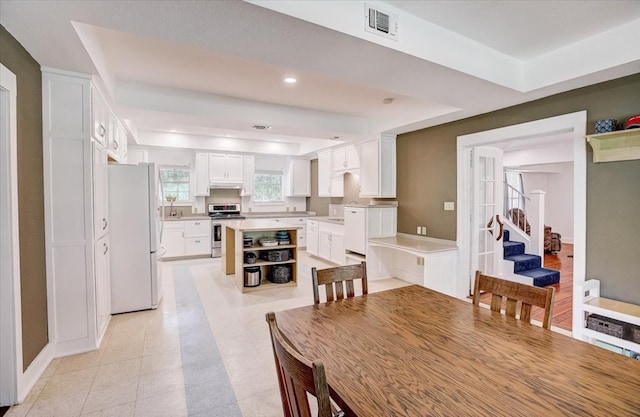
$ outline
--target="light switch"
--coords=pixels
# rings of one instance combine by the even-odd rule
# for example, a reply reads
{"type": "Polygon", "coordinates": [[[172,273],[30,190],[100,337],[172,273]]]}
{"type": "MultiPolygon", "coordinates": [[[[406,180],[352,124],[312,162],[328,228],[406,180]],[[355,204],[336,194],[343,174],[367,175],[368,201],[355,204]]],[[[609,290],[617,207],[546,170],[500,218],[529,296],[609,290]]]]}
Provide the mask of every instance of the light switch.
{"type": "Polygon", "coordinates": [[[444,202],[444,210],[449,211],[451,211],[455,209],[455,205],[454,202],[444,202]]]}

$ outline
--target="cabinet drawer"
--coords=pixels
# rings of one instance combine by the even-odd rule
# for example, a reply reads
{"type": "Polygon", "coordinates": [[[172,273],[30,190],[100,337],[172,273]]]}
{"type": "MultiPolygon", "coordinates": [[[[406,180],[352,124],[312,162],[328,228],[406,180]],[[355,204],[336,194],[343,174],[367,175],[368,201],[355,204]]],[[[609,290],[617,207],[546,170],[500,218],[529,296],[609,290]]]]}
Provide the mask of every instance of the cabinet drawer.
{"type": "Polygon", "coordinates": [[[306,248],[307,244],[306,243],[307,237],[306,239],[306,234],[300,234],[300,232],[297,236],[297,246],[300,248],[306,248]]]}
{"type": "Polygon", "coordinates": [[[211,242],[205,237],[193,237],[189,238],[185,238],[185,255],[196,255],[207,254],[211,252],[211,242]]]}
{"type": "Polygon", "coordinates": [[[171,220],[169,221],[165,220],[164,223],[164,230],[177,230],[184,231],[184,221],[178,220],[171,220]]]}
{"type": "Polygon", "coordinates": [[[184,223],[185,233],[185,237],[206,237],[210,235],[211,224],[211,220],[185,220],[184,223]]]}

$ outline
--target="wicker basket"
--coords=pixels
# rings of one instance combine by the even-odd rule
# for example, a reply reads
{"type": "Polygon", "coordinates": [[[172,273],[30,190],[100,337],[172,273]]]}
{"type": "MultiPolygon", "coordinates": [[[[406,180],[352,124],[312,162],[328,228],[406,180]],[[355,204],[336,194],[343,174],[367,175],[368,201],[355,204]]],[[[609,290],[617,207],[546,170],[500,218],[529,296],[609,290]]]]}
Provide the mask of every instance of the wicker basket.
{"type": "Polygon", "coordinates": [[[640,344],[640,326],[634,325],[630,325],[630,330],[629,334],[630,338],[629,340],[635,343],[636,343],[640,344]]]}
{"type": "Polygon", "coordinates": [[[622,339],[624,335],[624,330],[626,323],[605,316],[595,315],[597,314],[592,314],[587,317],[587,328],[595,331],[622,339]]]}
{"type": "Polygon", "coordinates": [[[291,279],[291,265],[274,265],[269,268],[268,280],[273,283],[288,283],[291,279]]]}
{"type": "Polygon", "coordinates": [[[290,258],[290,249],[279,249],[277,250],[262,251],[261,256],[264,260],[271,262],[279,262],[288,261],[290,258]]]}

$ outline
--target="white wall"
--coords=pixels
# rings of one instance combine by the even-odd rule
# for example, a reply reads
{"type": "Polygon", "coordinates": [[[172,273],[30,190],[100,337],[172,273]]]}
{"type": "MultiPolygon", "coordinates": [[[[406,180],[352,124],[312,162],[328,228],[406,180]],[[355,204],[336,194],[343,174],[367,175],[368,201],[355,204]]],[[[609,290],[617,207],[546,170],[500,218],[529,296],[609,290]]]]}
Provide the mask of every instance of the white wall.
{"type": "Polygon", "coordinates": [[[538,189],[545,191],[545,224],[552,227],[552,230],[561,234],[563,243],[573,243],[574,234],[573,225],[573,162],[564,162],[564,163],[536,165],[520,167],[528,172],[523,172],[523,181],[526,194],[538,189]]]}

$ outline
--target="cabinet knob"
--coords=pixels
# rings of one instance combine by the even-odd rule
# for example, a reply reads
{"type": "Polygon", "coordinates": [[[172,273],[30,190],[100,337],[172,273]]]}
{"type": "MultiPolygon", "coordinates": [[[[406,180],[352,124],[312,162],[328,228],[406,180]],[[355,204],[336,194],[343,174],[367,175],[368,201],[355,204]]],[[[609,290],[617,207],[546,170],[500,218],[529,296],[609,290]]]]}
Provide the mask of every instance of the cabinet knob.
{"type": "Polygon", "coordinates": [[[195,243],[200,243],[200,240],[196,240],[195,243]]]}
{"type": "Polygon", "coordinates": [[[107,220],[105,218],[101,219],[103,220],[103,226],[102,230],[105,230],[107,228],[108,224],[107,220]]]}
{"type": "Polygon", "coordinates": [[[100,123],[99,130],[99,136],[103,138],[104,138],[106,134],[106,130],[104,126],[101,124],[100,123]]]}
{"type": "Polygon", "coordinates": [[[200,225],[200,222],[196,222],[193,224],[197,225],[200,225]]]}
{"type": "Polygon", "coordinates": [[[107,244],[105,243],[103,243],[104,249],[103,255],[107,255],[105,254],[107,253],[109,249],[107,244]]]}

